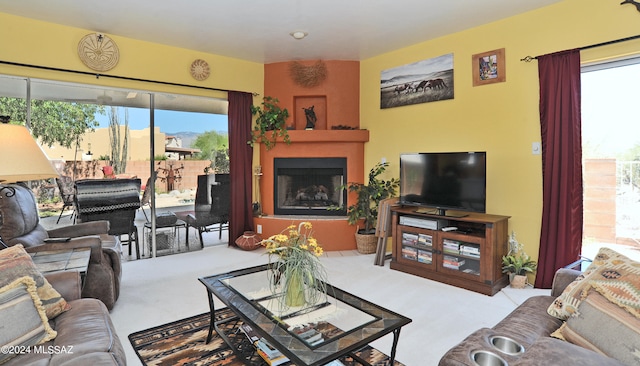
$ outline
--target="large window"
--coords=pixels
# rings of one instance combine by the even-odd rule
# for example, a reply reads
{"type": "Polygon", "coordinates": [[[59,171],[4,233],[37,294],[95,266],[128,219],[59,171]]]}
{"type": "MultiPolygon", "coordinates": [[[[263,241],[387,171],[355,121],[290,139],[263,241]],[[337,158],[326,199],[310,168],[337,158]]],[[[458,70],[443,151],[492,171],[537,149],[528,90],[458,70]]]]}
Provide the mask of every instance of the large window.
{"type": "Polygon", "coordinates": [[[602,245],[610,247],[632,258],[640,260],[640,111],[638,107],[638,98],[640,94],[640,58],[582,67],[582,127],[584,179],[584,233],[582,255],[592,259],[602,245]]]}

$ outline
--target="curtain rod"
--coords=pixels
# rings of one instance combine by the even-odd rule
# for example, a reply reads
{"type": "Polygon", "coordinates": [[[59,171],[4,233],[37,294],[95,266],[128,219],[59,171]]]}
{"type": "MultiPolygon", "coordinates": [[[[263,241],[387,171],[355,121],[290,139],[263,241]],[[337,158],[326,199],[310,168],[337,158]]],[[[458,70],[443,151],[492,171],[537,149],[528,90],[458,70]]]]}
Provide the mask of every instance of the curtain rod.
{"type": "MultiPolygon", "coordinates": [[[[584,50],[599,47],[618,43],[632,40],[640,38],[640,35],[634,35],[636,36],[632,36],[615,40],[590,45],[581,47],[580,46],[579,50],[584,50]]],[[[535,59],[536,61],[540,56],[531,57],[533,56],[527,56],[519,60],[526,62],[530,62],[535,59]]]]}
{"type": "MultiPolygon", "coordinates": [[[[72,73],[83,75],[95,76],[97,80],[101,77],[103,77],[124,80],[160,84],[164,85],[184,87],[214,91],[229,92],[244,92],[242,91],[207,87],[194,85],[185,84],[145,79],[114,75],[95,73],[84,71],[75,70],[59,68],[44,66],[19,63],[8,61],[0,60],[0,64],[32,68],[44,70],[53,71],[72,73]]],[[[251,92],[252,95],[256,96],[260,94],[255,92],[251,92]]]]}

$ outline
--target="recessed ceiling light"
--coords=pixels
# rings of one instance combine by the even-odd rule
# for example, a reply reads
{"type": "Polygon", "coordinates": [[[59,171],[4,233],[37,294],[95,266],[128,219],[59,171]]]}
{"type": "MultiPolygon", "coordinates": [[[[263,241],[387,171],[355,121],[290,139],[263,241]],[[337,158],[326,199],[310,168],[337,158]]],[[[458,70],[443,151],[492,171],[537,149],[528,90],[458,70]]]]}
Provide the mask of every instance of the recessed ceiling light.
{"type": "Polygon", "coordinates": [[[294,38],[298,40],[305,38],[308,34],[308,33],[301,31],[296,31],[289,34],[294,38]]]}

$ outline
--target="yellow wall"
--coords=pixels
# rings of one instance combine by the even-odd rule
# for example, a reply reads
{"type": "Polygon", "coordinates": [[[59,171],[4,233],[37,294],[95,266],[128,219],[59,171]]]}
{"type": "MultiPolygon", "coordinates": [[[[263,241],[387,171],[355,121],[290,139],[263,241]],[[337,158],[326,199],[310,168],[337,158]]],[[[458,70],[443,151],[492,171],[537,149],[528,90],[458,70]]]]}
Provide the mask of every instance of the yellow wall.
{"type": "MultiPolygon", "coordinates": [[[[140,41],[108,34],[117,43],[120,53],[119,64],[111,70],[101,74],[106,74],[223,89],[262,93],[263,89],[264,70],[262,64],[174,47],[140,41]],[[189,68],[194,59],[205,59],[211,68],[211,75],[205,81],[197,81],[190,76],[189,68]]],[[[3,43],[0,47],[0,60],[20,63],[91,72],[82,62],[77,54],[77,45],[81,38],[96,31],[69,27],[6,14],[0,13],[0,39],[3,43]]],[[[42,70],[0,64],[0,74],[14,75],[133,89],[223,98],[226,99],[226,93],[189,88],[105,78],[42,70]]]]}
{"type": "MultiPolygon", "coordinates": [[[[528,253],[537,259],[541,224],[542,195],[541,155],[531,155],[531,144],[541,140],[539,123],[537,62],[526,63],[518,60],[528,55],[535,56],[631,36],[640,33],[640,15],[633,6],[621,6],[615,1],[587,0],[567,0],[538,10],[487,25],[415,45],[366,60],[361,63],[361,126],[370,130],[371,142],[366,145],[365,165],[368,169],[384,157],[391,163],[390,175],[398,176],[399,154],[403,152],[472,151],[488,151],[487,213],[511,216],[509,230],[514,230],[528,253]],[[451,100],[380,110],[380,71],[450,53],[454,54],[455,98],[451,100]],[[472,55],[500,48],[506,48],[506,82],[476,87],[472,86],[472,55]]],[[[594,53],[620,53],[640,50],[640,42],[630,42],[613,47],[616,51],[601,49],[583,53],[582,58],[595,59],[594,53]]]]}
{"type": "MultiPolygon", "coordinates": [[[[94,161],[105,155],[110,156],[111,150],[109,132],[109,128],[100,128],[92,132],[88,132],[84,135],[78,152],[76,157],[75,150],[75,144],[70,148],[64,148],[55,143],[52,147],[42,146],[43,150],[50,159],[61,159],[67,161],[71,161],[75,159],[82,160],[83,154],[85,154],[90,150],[93,156],[94,161]]],[[[128,149],[128,160],[149,160],[150,132],[150,128],[145,128],[141,130],[130,130],[128,149]]],[[[154,147],[155,155],[164,155],[165,151],[165,134],[160,132],[159,127],[155,127],[154,147]]],[[[124,139],[125,128],[121,125],[120,129],[121,139],[124,139]]]]}

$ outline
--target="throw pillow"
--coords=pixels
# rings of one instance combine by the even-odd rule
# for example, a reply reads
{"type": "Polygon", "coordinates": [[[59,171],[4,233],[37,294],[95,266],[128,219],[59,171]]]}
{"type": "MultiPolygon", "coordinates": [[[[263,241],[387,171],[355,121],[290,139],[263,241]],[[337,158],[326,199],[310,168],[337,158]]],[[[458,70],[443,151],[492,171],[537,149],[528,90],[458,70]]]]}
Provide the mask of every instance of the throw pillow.
{"type": "Polygon", "coordinates": [[[28,275],[17,279],[0,289],[0,345],[3,351],[0,355],[0,364],[19,354],[22,348],[37,345],[48,341],[56,337],[57,333],[51,328],[37,293],[35,281],[28,275]]]}
{"type": "Polygon", "coordinates": [[[600,268],[595,272],[596,276],[590,281],[590,285],[611,302],[624,309],[636,317],[640,319],[640,263],[636,262],[631,262],[608,268],[600,268]]]}
{"type": "Polygon", "coordinates": [[[578,307],[578,312],[567,320],[552,336],[608,356],[628,365],[640,365],[640,320],[617,305],[611,302],[600,293],[592,289],[578,307]]]}
{"type": "Polygon", "coordinates": [[[567,286],[561,295],[557,297],[553,303],[547,309],[548,314],[562,320],[567,319],[576,312],[582,298],[584,298],[586,291],[590,286],[589,282],[595,278],[594,273],[600,268],[608,268],[625,263],[632,263],[633,261],[627,257],[609,248],[603,247],[599,251],[591,265],[579,276],[572,283],[567,286]]]}
{"type": "Polygon", "coordinates": [[[48,319],[52,319],[56,316],[70,308],[64,298],[57,292],[37,269],[34,264],[29,254],[24,250],[23,246],[19,244],[2,250],[0,250],[0,286],[5,286],[18,278],[25,276],[29,276],[34,279],[37,287],[37,292],[45,310],[48,319]]]}

